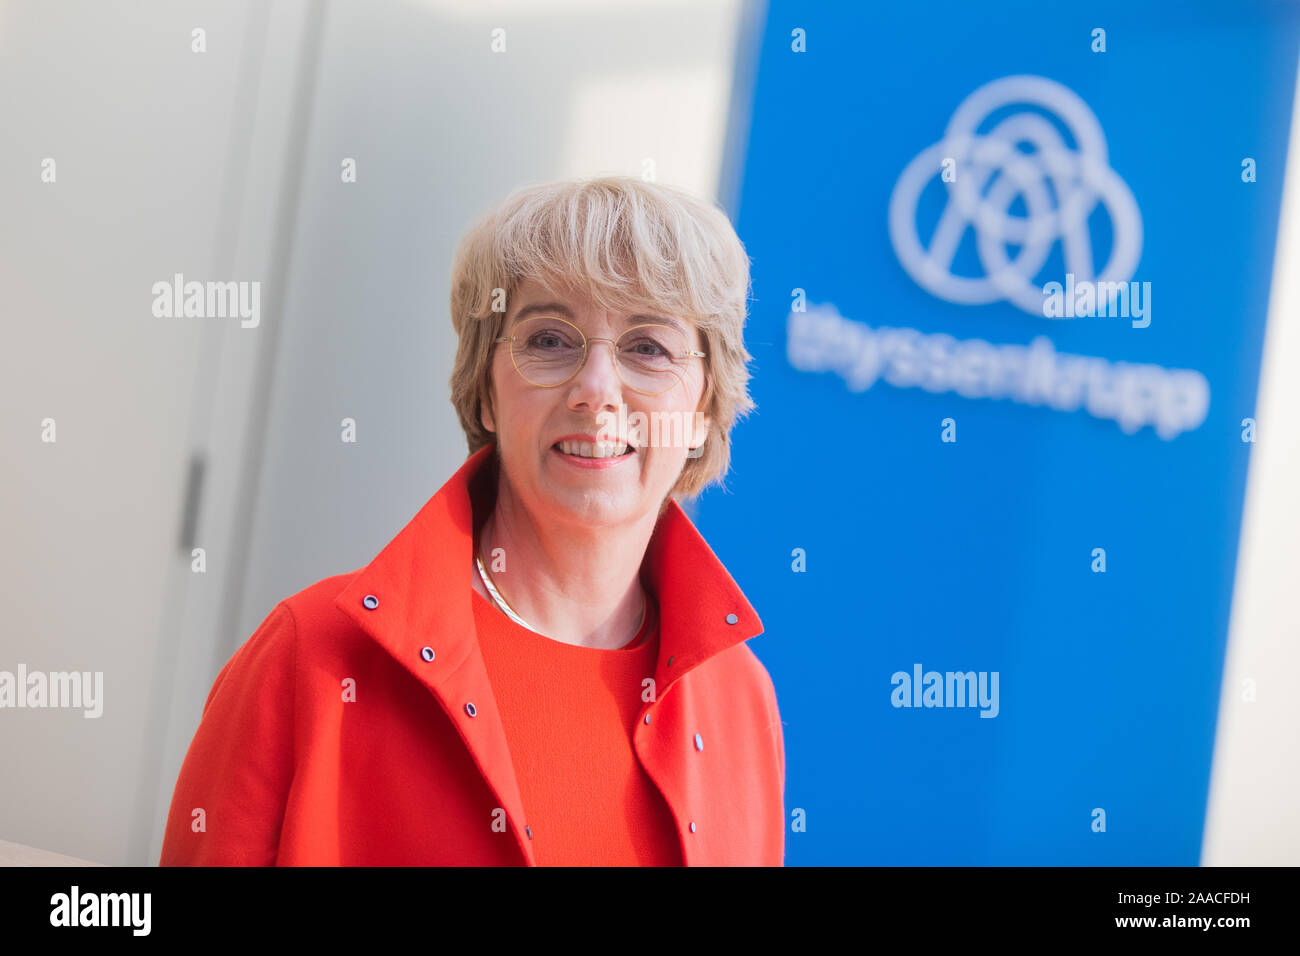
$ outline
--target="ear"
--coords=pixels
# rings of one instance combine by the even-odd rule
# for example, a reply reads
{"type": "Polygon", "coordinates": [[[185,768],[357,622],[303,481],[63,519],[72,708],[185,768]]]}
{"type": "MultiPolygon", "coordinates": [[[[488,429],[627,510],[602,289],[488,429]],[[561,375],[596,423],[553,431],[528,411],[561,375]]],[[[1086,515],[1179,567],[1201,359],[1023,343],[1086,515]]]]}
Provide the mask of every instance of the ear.
{"type": "Polygon", "coordinates": [[[688,457],[697,457],[703,452],[699,451],[712,429],[712,418],[704,409],[711,407],[713,386],[712,375],[706,367],[705,373],[706,377],[705,384],[699,405],[692,419],[691,438],[689,445],[692,453],[688,457]]]}
{"type": "Polygon", "coordinates": [[[687,457],[696,458],[702,454],[702,448],[712,428],[712,422],[710,416],[698,411],[693,418],[692,433],[687,457]]]}
{"type": "Polygon", "coordinates": [[[480,424],[489,432],[495,434],[496,430],[495,422],[491,409],[492,401],[491,390],[492,386],[489,380],[488,394],[480,401],[480,424]]]}

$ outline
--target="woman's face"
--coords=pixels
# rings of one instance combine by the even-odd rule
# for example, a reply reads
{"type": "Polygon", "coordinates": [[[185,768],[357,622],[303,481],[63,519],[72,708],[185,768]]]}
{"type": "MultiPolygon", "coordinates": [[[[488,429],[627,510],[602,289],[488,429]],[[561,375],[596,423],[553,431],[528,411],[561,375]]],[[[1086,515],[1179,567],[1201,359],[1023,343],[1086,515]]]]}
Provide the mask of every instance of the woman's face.
{"type": "MultiPolygon", "coordinates": [[[[690,448],[703,444],[710,423],[699,408],[705,385],[704,358],[689,358],[666,392],[651,396],[630,389],[619,376],[611,342],[589,342],[586,363],[571,380],[550,388],[529,383],[516,370],[509,343],[496,344],[491,369],[495,416],[485,406],[482,413],[483,426],[496,433],[503,474],[512,494],[541,520],[588,525],[620,525],[655,514],[681,474],[690,448]],[[562,452],[556,442],[575,435],[633,444],[632,452],[620,457],[595,460],[562,452]]],[[[655,321],[661,314],[647,308],[644,315],[610,312],[573,293],[557,293],[532,280],[524,280],[514,294],[501,335],[515,333],[520,316],[555,315],[568,320],[589,338],[616,339],[626,328],[655,321]]],[[[685,331],[687,348],[704,351],[702,336],[692,322],[676,318],[685,331]]],[[[543,346],[554,346],[558,339],[540,339],[543,346]]]]}

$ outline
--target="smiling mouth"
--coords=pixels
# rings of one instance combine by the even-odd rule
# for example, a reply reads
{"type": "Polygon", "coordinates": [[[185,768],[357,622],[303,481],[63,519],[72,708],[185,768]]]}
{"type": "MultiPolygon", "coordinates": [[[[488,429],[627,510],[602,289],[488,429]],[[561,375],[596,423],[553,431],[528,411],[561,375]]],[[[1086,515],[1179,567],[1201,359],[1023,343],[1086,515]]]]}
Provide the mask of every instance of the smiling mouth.
{"type": "Polygon", "coordinates": [[[603,460],[627,457],[636,453],[636,449],[627,444],[616,442],[600,442],[594,443],[574,441],[561,441],[554,443],[551,447],[562,454],[584,459],[603,460]]]}

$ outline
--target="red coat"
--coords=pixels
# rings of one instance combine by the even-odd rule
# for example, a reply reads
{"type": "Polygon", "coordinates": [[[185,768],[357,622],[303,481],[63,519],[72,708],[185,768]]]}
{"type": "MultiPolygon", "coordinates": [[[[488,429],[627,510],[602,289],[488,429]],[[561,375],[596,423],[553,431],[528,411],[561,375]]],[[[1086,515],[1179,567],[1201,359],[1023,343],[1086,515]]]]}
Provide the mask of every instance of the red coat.
{"type": "MultiPolygon", "coordinates": [[[[476,637],[471,599],[472,513],[468,482],[496,450],[491,445],[474,454],[366,568],[324,579],[279,603],[216,677],[173,793],[160,865],[535,865],[515,772],[476,637]]],[[[635,753],[671,809],[686,865],[784,865],[784,740],[772,681],[745,641],[763,631],[758,615],[678,504],[672,501],[654,530],[644,567],[660,606],[660,655],[655,676],[656,700],[644,704],[632,736],[635,753]]]]}

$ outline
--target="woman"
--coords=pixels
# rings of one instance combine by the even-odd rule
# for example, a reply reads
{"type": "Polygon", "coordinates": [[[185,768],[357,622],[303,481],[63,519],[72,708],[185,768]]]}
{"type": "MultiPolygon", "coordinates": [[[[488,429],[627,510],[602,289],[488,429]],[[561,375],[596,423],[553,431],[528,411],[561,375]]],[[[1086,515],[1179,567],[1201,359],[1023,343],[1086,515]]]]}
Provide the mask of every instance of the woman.
{"type": "Polygon", "coordinates": [[[173,795],[161,864],[782,865],[784,849],[784,741],[771,678],[744,642],[763,630],[755,611],[677,503],[726,475],[731,427],[752,408],[742,335],[749,289],[748,258],[723,212],[672,189],[624,177],[545,185],[517,191],[463,239],[452,269],[451,313],[459,339],[451,395],[472,452],[467,461],[367,568],[319,582],[280,603],[217,676],[173,795]]]}

